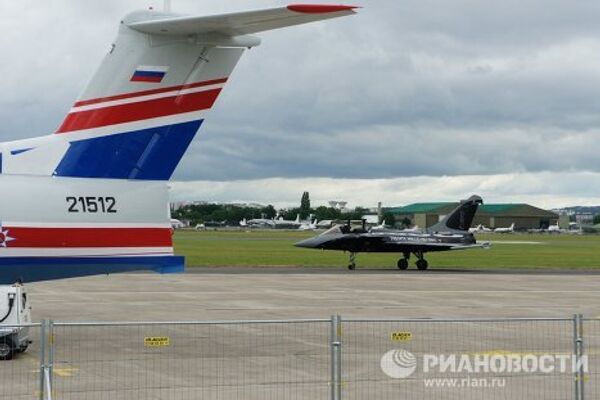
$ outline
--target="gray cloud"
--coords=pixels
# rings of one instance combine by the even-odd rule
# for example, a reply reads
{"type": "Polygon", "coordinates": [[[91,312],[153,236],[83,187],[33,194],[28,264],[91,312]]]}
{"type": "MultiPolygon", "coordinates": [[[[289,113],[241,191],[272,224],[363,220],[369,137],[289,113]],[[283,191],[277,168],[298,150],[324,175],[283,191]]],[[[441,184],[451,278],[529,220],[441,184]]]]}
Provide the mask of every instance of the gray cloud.
{"type": "Polygon", "coordinates": [[[349,207],[362,206],[375,207],[378,201],[382,201],[384,206],[405,205],[413,202],[432,201],[456,201],[472,194],[480,194],[486,203],[526,202],[540,207],[549,208],[573,205],[597,205],[598,189],[600,185],[600,173],[579,172],[567,173],[544,172],[511,174],[397,178],[385,179],[283,178],[220,182],[209,181],[179,182],[172,182],[171,198],[175,201],[192,200],[201,200],[219,202],[245,202],[256,201],[281,207],[298,206],[301,194],[306,190],[310,191],[311,203],[316,206],[325,205],[331,200],[344,200],[349,202],[349,207]],[[552,194],[548,194],[550,185],[552,194]]]}

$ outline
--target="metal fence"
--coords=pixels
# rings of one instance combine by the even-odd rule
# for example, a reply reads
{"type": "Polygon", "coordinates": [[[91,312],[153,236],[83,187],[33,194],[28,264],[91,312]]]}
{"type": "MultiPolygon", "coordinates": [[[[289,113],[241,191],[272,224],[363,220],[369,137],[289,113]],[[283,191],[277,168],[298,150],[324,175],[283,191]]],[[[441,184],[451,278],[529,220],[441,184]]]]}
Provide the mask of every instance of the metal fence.
{"type": "Polygon", "coordinates": [[[56,323],[49,321],[25,327],[33,340],[26,352],[19,354],[11,361],[0,361],[0,398],[13,399],[262,399],[424,399],[562,399],[600,399],[600,319],[588,319],[576,314],[573,318],[488,319],[346,319],[336,316],[326,319],[258,321],[150,322],[124,323],[56,323]]]}

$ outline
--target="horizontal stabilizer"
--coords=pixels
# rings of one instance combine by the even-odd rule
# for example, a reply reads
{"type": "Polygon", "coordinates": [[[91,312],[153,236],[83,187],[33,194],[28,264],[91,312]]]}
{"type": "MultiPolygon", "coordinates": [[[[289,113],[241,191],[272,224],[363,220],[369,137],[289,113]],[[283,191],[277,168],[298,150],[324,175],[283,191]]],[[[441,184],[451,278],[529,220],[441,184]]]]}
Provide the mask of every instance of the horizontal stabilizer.
{"type": "Polygon", "coordinates": [[[126,21],[127,26],[140,32],[159,35],[181,35],[214,34],[229,36],[238,36],[323,20],[355,14],[356,7],[340,5],[291,5],[286,7],[209,16],[170,16],[166,14],[157,14],[158,19],[139,21],[126,21]]]}

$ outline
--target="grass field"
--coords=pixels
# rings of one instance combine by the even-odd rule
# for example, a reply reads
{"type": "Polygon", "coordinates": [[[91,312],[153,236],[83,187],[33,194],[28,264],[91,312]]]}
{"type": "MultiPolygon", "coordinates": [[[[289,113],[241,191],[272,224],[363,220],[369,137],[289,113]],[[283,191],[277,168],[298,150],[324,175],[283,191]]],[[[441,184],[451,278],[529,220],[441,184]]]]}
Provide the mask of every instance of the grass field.
{"type": "MultiPolygon", "coordinates": [[[[293,247],[293,243],[315,235],[311,232],[269,231],[211,231],[207,232],[177,231],[175,235],[176,253],[186,257],[188,267],[231,266],[255,266],[262,267],[279,266],[334,267],[345,268],[349,256],[343,252],[303,249],[293,247]]],[[[581,236],[575,235],[533,235],[527,234],[499,235],[478,235],[478,240],[492,241],[491,250],[476,249],[465,251],[456,251],[440,253],[429,253],[427,258],[432,268],[466,268],[479,269],[520,268],[551,268],[594,269],[600,268],[600,235],[581,236]]],[[[358,268],[394,268],[400,255],[392,254],[360,254],[357,259],[358,268]]]]}

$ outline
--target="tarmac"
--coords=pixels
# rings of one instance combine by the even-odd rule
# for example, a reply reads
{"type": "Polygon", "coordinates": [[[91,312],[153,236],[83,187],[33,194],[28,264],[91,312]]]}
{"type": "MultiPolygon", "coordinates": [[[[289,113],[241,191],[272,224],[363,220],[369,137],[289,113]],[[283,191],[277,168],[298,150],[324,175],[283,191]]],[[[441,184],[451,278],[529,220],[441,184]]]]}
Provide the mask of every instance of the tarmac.
{"type": "MultiPolygon", "coordinates": [[[[380,364],[383,355],[394,349],[405,349],[419,358],[427,354],[457,354],[497,356],[515,356],[552,354],[567,355],[573,353],[573,313],[582,313],[591,319],[600,316],[600,274],[595,272],[493,271],[419,271],[279,268],[198,268],[181,275],[130,274],[92,277],[27,284],[35,321],[45,318],[56,320],[52,337],[52,394],[59,399],[281,399],[322,399],[331,397],[331,315],[341,314],[341,389],[343,399],[533,399],[573,399],[575,386],[573,372],[464,374],[423,373],[421,366],[406,379],[394,379],[383,373],[380,364]],[[426,386],[433,379],[458,379],[458,387],[426,386]],[[202,323],[128,324],[124,321],[206,321],[202,323]],[[243,320],[275,320],[299,318],[315,319],[292,323],[238,321],[243,320]],[[506,320],[501,317],[544,317],[539,320],[506,320]],[[394,334],[411,339],[403,341],[393,340],[394,334]],[[430,321],[440,317],[449,321],[430,321]]],[[[0,399],[29,399],[39,397],[40,328],[31,328],[34,341],[29,350],[12,361],[0,363],[0,399]]],[[[600,385],[596,384],[600,367],[600,320],[589,320],[585,326],[585,352],[590,355],[590,370],[585,382],[588,398],[600,398],[600,385]]]]}
{"type": "Polygon", "coordinates": [[[38,321],[45,318],[61,321],[169,321],[249,319],[327,318],[335,313],[347,317],[417,318],[498,317],[569,317],[576,313],[581,313],[589,317],[600,317],[600,273],[593,271],[570,272],[526,270],[520,271],[429,271],[365,270],[282,268],[192,268],[187,274],[173,275],[160,275],[147,273],[100,276],[28,284],[34,319],[38,321]]]}

